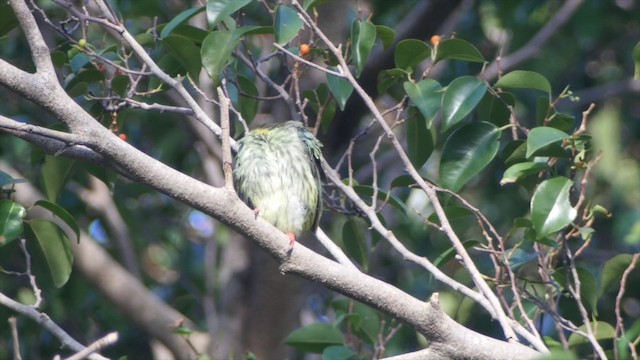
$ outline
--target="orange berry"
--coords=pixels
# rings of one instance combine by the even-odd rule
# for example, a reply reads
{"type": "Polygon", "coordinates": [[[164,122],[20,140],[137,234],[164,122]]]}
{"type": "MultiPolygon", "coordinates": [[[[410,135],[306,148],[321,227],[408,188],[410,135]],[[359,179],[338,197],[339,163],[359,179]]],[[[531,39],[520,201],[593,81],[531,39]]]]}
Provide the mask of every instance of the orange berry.
{"type": "Polygon", "coordinates": [[[310,53],[311,49],[311,48],[308,44],[304,43],[306,44],[301,44],[299,47],[300,55],[303,56],[304,56],[310,53]]]}
{"type": "Polygon", "coordinates": [[[439,35],[433,35],[430,40],[433,46],[437,46],[441,40],[441,36],[439,35]]]}
{"type": "Polygon", "coordinates": [[[127,141],[127,135],[123,133],[119,133],[121,134],[118,134],[118,136],[121,140],[126,141],[127,141]]]}

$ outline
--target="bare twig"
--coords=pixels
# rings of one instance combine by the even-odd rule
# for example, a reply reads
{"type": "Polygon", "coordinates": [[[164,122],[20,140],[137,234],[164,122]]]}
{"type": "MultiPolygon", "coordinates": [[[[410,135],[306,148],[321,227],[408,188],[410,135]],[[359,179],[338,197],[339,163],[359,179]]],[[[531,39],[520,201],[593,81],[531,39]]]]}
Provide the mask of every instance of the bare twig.
{"type": "MultiPolygon", "coordinates": [[[[614,338],[614,347],[615,359],[619,358],[618,352],[619,352],[618,344],[621,338],[625,337],[626,333],[625,332],[624,322],[622,316],[622,300],[624,296],[629,275],[635,268],[640,258],[640,253],[636,253],[632,256],[632,260],[623,273],[620,282],[620,287],[616,297],[615,304],[616,324],[614,338]]],[[[632,355],[633,359],[639,359],[634,341],[629,341],[628,346],[632,355]]]]}
{"type": "Polygon", "coordinates": [[[14,360],[21,360],[22,358],[20,352],[20,348],[18,332],[17,327],[17,321],[16,317],[12,316],[10,317],[9,317],[8,321],[10,325],[12,337],[13,357],[14,360]]]}
{"type": "Polygon", "coordinates": [[[65,360],[81,360],[94,353],[118,341],[118,332],[112,332],[101,338],[97,340],[84,349],[69,357],[65,360]]]}

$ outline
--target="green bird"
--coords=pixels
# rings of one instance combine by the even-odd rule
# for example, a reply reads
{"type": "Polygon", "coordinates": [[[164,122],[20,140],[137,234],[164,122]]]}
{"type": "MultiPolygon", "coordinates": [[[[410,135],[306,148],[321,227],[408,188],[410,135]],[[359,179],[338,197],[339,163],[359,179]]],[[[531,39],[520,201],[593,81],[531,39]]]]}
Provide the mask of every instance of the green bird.
{"type": "Polygon", "coordinates": [[[319,163],[322,145],[302,123],[294,121],[287,122],[254,129],[246,134],[239,142],[239,148],[235,159],[234,182],[241,199],[259,215],[290,237],[290,250],[294,246],[296,238],[303,232],[317,227],[322,210],[322,187],[319,163]]]}

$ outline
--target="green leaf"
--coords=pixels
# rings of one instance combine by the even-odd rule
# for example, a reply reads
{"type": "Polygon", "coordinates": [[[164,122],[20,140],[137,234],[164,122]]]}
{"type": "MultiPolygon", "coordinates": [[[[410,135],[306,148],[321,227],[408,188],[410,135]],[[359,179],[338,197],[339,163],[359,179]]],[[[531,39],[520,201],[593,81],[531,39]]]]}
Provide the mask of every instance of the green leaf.
{"type": "MultiPolygon", "coordinates": [[[[338,103],[340,109],[344,111],[345,106],[348,99],[353,91],[353,87],[347,79],[330,74],[327,74],[327,83],[332,94],[338,103]]],[[[337,69],[334,67],[329,67],[330,69],[335,71],[337,69]]]]}
{"type": "Polygon", "coordinates": [[[4,187],[4,186],[16,184],[20,183],[24,183],[27,181],[24,179],[15,179],[7,173],[0,171],[0,188],[4,187]]]}
{"type": "Polygon", "coordinates": [[[276,10],[275,21],[274,26],[276,42],[282,46],[292,40],[296,36],[303,27],[303,23],[295,9],[286,5],[279,5],[276,10]]]}
{"type": "Polygon", "coordinates": [[[316,120],[321,122],[323,132],[327,131],[328,127],[333,119],[336,111],[336,102],[331,95],[327,84],[321,82],[315,90],[303,90],[303,96],[310,101],[309,103],[317,116],[316,120]]]}
{"type": "Polygon", "coordinates": [[[413,103],[420,111],[426,120],[431,120],[440,109],[443,95],[441,86],[436,80],[426,79],[416,83],[409,81],[407,81],[403,84],[405,91],[413,103]]]}
{"type": "MultiPolygon", "coordinates": [[[[454,247],[450,247],[440,254],[433,263],[436,267],[440,268],[446,264],[455,257],[457,253],[454,247]]],[[[468,249],[481,244],[478,240],[467,240],[463,242],[463,248],[468,249]]]]}
{"type": "Polygon", "coordinates": [[[640,42],[638,42],[634,47],[632,52],[632,56],[634,64],[634,80],[636,80],[640,79],[640,42]]]}
{"type": "Polygon", "coordinates": [[[191,78],[197,82],[199,78],[200,71],[202,67],[201,57],[196,55],[200,50],[195,44],[188,39],[180,36],[170,35],[161,39],[161,44],[171,52],[185,69],[191,78]]]}
{"type": "Polygon", "coordinates": [[[408,120],[407,131],[408,155],[412,163],[416,169],[420,169],[429,158],[434,148],[434,142],[430,131],[427,126],[427,122],[421,115],[417,114],[408,120]]]}
{"type": "Polygon", "coordinates": [[[511,166],[504,172],[503,177],[500,182],[500,185],[515,183],[524,178],[533,175],[537,174],[544,170],[548,169],[547,163],[525,162],[521,162],[523,163],[518,163],[511,166]]]}
{"type": "Polygon", "coordinates": [[[483,81],[471,76],[463,76],[453,80],[446,89],[442,98],[442,131],[445,131],[456,124],[471,112],[482,99],[487,90],[487,86],[483,81]]]}
{"type": "Polygon", "coordinates": [[[370,344],[374,344],[378,338],[380,331],[381,322],[377,312],[368,306],[360,303],[355,303],[349,318],[351,325],[351,327],[356,335],[364,342],[370,344]]]}
{"type": "Polygon", "coordinates": [[[547,126],[563,131],[568,131],[572,129],[575,125],[575,118],[573,115],[557,112],[555,112],[548,120],[547,126]]]}
{"type": "Polygon", "coordinates": [[[354,20],[351,31],[352,43],[353,60],[356,70],[356,77],[359,77],[367,61],[376,39],[376,28],[371,22],[354,20]]]}
{"type": "Polygon", "coordinates": [[[90,63],[90,57],[87,55],[83,53],[78,53],[72,57],[69,64],[71,69],[73,73],[77,73],[86,65],[90,63]]]}
{"type": "Polygon", "coordinates": [[[322,353],[322,360],[353,360],[358,359],[357,354],[347,346],[337,345],[333,345],[335,346],[330,346],[324,349],[322,353]]]}
{"type": "MultiPolygon", "coordinates": [[[[598,295],[598,291],[595,278],[591,272],[585,268],[577,267],[576,270],[580,284],[580,296],[583,303],[585,305],[595,314],[596,310],[598,295]]],[[[572,286],[575,286],[572,275],[567,276],[568,269],[564,267],[559,267],[553,274],[554,279],[564,288],[568,288],[567,279],[572,286]]]]}
{"type": "Polygon", "coordinates": [[[12,9],[8,4],[3,2],[0,6],[0,37],[2,37],[18,25],[17,19],[12,9]]]}
{"type": "Polygon", "coordinates": [[[75,169],[75,160],[51,155],[46,155],[45,158],[44,163],[41,169],[41,180],[43,184],[46,196],[50,201],[55,202],[58,197],[60,191],[66,183],[75,169]]]}
{"type": "Polygon", "coordinates": [[[342,237],[345,248],[350,257],[354,258],[356,262],[363,266],[366,272],[368,268],[368,249],[365,235],[363,229],[367,225],[354,218],[349,218],[345,223],[342,230],[342,237]]]}
{"type": "Polygon", "coordinates": [[[468,124],[458,129],[451,134],[444,144],[440,167],[440,181],[442,186],[455,192],[461,189],[463,185],[486,167],[496,155],[499,148],[499,139],[501,132],[494,124],[483,122],[468,124]]]}
{"type": "Polygon", "coordinates": [[[507,257],[508,262],[514,270],[516,270],[521,267],[537,259],[538,258],[537,253],[533,252],[528,252],[520,248],[512,249],[506,251],[507,257]]]}
{"type": "Polygon", "coordinates": [[[441,60],[449,59],[452,60],[458,60],[470,62],[486,62],[479,50],[470,43],[461,39],[450,39],[441,42],[438,44],[434,61],[436,63],[441,60]]]}
{"type": "Polygon", "coordinates": [[[38,200],[33,206],[39,206],[48,210],[67,224],[72,230],[75,233],[76,239],[79,243],[80,239],[80,229],[75,219],[67,210],[56,204],[52,202],[45,200],[38,200]]]}
{"type": "Polygon", "coordinates": [[[26,214],[25,208],[21,205],[11,200],[4,199],[0,201],[0,247],[5,245],[19,237],[23,231],[23,220],[26,214]]]}
{"type": "Polygon", "coordinates": [[[573,221],[577,214],[576,209],[572,207],[569,198],[569,193],[573,183],[570,179],[563,177],[556,177],[543,181],[537,188],[532,198],[530,207],[533,226],[536,232],[537,239],[541,239],[562,229],[573,221]]]}
{"type": "MultiPolygon", "coordinates": [[[[606,322],[602,321],[591,321],[590,324],[592,330],[595,335],[596,340],[600,341],[613,339],[615,336],[615,331],[614,327],[610,324],[606,322]]],[[[590,344],[590,341],[586,338],[576,333],[572,333],[569,337],[568,342],[572,348],[578,345],[585,344],[590,344]]],[[[588,332],[586,331],[586,325],[582,325],[578,328],[584,333],[588,332]]]]}
{"type": "Polygon", "coordinates": [[[214,28],[221,20],[232,14],[251,2],[251,0],[208,0],[206,7],[206,14],[210,29],[214,28]]]}
{"type": "Polygon", "coordinates": [[[205,7],[204,6],[193,8],[183,11],[165,25],[162,30],[160,34],[160,39],[163,39],[171,34],[176,27],[182,24],[187,21],[194,16],[205,10],[205,7]]]}
{"type": "Polygon", "coordinates": [[[510,166],[516,163],[526,161],[526,150],[527,148],[525,140],[516,140],[507,143],[502,151],[502,157],[506,166],[510,166]]]}
{"type": "Polygon", "coordinates": [[[542,75],[536,72],[520,70],[515,70],[505,75],[499,79],[495,85],[496,88],[518,88],[539,90],[546,93],[550,98],[551,94],[551,86],[548,80],[542,75]]]}
{"type": "Polygon", "coordinates": [[[288,345],[302,352],[322,353],[325,348],[334,345],[344,345],[344,336],[339,330],[330,324],[319,323],[315,323],[298,329],[288,335],[283,342],[288,345]]]}
{"type": "Polygon", "coordinates": [[[129,89],[130,83],[130,76],[122,74],[112,76],[114,77],[111,80],[111,87],[113,91],[117,94],[122,97],[126,97],[126,95],[129,89]]]}
{"type": "Polygon", "coordinates": [[[396,34],[394,30],[391,28],[386,26],[380,25],[375,25],[375,27],[378,40],[379,39],[382,41],[383,47],[386,51],[394,43],[396,34]]]}
{"type": "Polygon", "coordinates": [[[569,137],[569,135],[562,131],[549,127],[536,127],[529,132],[527,139],[527,145],[526,158],[530,158],[543,149],[550,145],[559,143],[565,139],[569,137]]]}
{"type": "Polygon", "coordinates": [[[409,72],[413,71],[414,67],[429,57],[431,53],[431,49],[425,42],[414,39],[406,39],[398,42],[395,48],[394,55],[395,65],[396,67],[409,72]]]}
{"type": "Polygon", "coordinates": [[[245,120],[250,123],[252,122],[256,115],[258,111],[259,107],[259,103],[256,98],[259,94],[258,90],[255,85],[254,82],[243,76],[239,75],[237,77],[237,84],[239,89],[242,93],[238,99],[240,112],[245,120]]]}
{"type": "Polygon", "coordinates": [[[233,52],[240,40],[238,33],[227,30],[218,30],[210,33],[204,40],[201,49],[202,64],[216,86],[220,83],[220,76],[223,70],[230,61],[233,52]]]}
{"type": "Polygon", "coordinates": [[[387,92],[390,88],[398,84],[403,80],[407,78],[407,73],[403,70],[396,68],[385,70],[379,72],[377,78],[377,90],[379,94],[383,94],[387,92]]]}
{"type": "Polygon", "coordinates": [[[66,283],[72,270],[73,258],[72,250],[69,242],[63,231],[54,223],[48,220],[42,219],[34,219],[26,222],[30,231],[28,234],[38,243],[44,254],[55,286],[60,287],[66,283]]]}
{"type": "Polygon", "coordinates": [[[633,256],[629,254],[619,254],[605,262],[601,275],[600,284],[600,294],[603,294],[615,285],[619,285],[621,279],[624,272],[628,267],[631,263],[633,256]]]}
{"type": "MultiPolygon", "coordinates": [[[[407,214],[407,210],[406,206],[399,198],[394,195],[378,190],[378,200],[384,201],[388,202],[388,203],[401,211],[405,214],[407,214]]],[[[373,196],[374,191],[372,186],[364,185],[354,185],[353,188],[359,195],[369,196],[369,197],[373,196]]]]}
{"type": "Polygon", "coordinates": [[[486,92],[483,98],[477,106],[476,109],[478,120],[492,123],[500,127],[509,124],[511,114],[508,105],[513,106],[515,105],[515,97],[510,93],[506,92],[498,93],[498,97],[490,92],[486,92]]]}

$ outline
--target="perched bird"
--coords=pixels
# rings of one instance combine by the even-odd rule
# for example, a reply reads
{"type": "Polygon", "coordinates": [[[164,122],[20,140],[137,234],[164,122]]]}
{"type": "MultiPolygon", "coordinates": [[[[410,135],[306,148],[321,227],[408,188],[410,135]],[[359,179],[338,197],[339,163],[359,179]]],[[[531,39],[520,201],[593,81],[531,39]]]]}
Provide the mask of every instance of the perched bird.
{"type": "Polygon", "coordinates": [[[306,230],[316,229],[322,210],[322,194],[319,161],[322,145],[302,123],[295,121],[288,121],[283,123],[255,129],[247,133],[239,142],[239,148],[235,159],[234,182],[241,199],[259,215],[289,236],[291,250],[294,245],[296,237],[306,230]]]}

